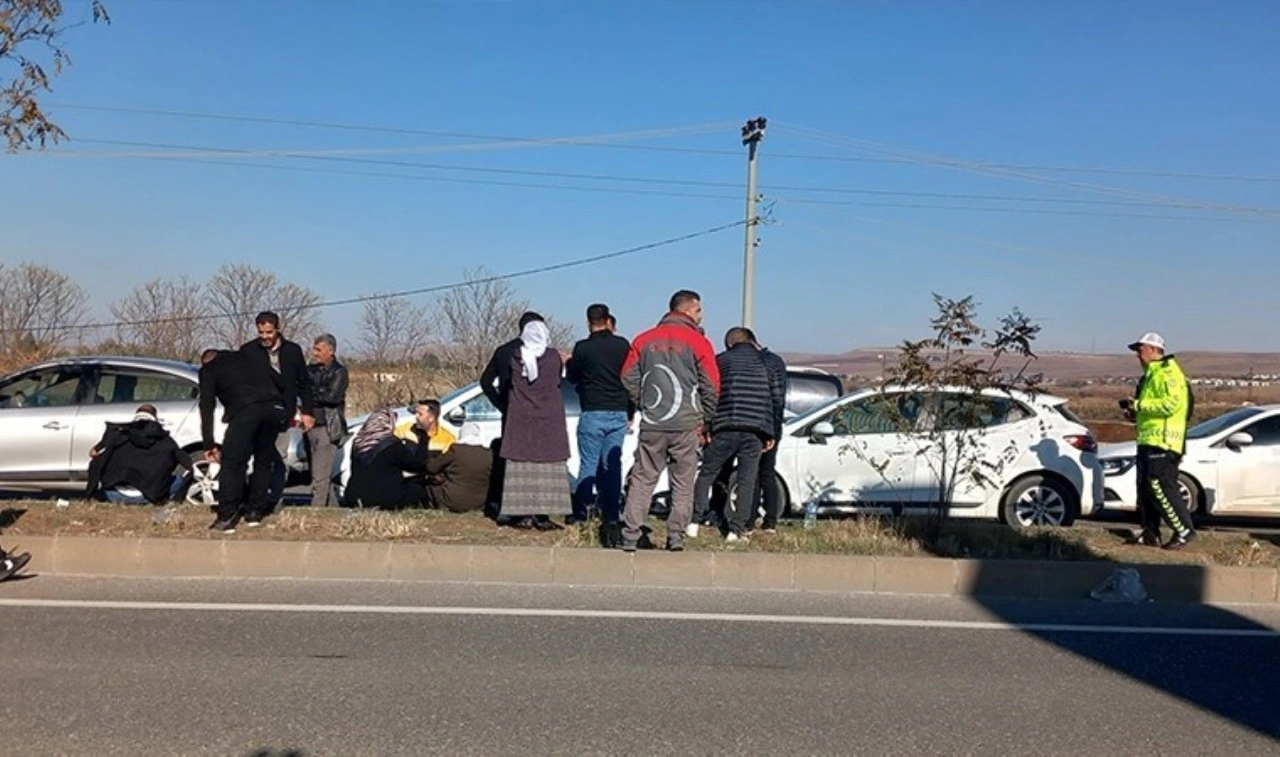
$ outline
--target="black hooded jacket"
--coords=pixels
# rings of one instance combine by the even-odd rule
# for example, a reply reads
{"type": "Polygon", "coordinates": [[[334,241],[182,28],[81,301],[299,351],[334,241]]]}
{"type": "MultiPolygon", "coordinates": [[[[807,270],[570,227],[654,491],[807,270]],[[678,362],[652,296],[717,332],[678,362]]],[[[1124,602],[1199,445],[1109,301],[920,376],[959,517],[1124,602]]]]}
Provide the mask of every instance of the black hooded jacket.
{"type": "Polygon", "coordinates": [[[192,458],[181,449],[169,434],[159,423],[149,420],[136,420],[128,423],[108,422],[106,432],[95,448],[97,454],[90,463],[87,493],[93,496],[99,489],[106,490],[128,485],[138,489],[150,503],[159,504],[167,501],[174,472],[179,466],[191,470],[192,458]]]}

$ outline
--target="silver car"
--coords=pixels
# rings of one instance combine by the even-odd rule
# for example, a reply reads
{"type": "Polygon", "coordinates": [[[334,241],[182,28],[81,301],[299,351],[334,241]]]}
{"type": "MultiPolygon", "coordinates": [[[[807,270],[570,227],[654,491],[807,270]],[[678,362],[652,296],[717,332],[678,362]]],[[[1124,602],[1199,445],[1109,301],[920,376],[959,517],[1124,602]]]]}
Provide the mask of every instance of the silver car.
{"type": "MultiPolygon", "coordinates": [[[[35,490],[77,490],[86,487],[90,450],[102,437],[106,422],[128,422],[140,404],[148,403],[156,406],[158,419],[183,449],[193,454],[197,470],[189,477],[184,497],[193,504],[213,504],[216,500],[216,465],[204,461],[198,404],[198,367],[192,364],[160,359],[128,357],[74,357],[43,363],[0,379],[0,488],[35,490]]],[[[306,455],[300,432],[291,428],[286,462],[293,477],[306,471],[306,455]]],[[[218,408],[215,437],[220,439],[225,429],[218,408]]]]}

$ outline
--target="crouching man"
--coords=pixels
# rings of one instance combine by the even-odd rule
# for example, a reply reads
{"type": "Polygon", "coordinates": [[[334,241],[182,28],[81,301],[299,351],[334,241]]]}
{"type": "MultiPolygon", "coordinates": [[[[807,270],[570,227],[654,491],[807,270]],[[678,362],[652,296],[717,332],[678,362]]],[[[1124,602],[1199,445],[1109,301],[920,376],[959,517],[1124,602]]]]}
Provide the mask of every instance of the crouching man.
{"type": "Polygon", "coordinates": [[[179,447],[167,430],[158,422],[156,407],[144,403],[137,410],[133,419],[126,423],[109,422],[102,438],[91,450],[87,493],[89,497],[102,496],[108,501],[127,504],[160,504],[178,498],[184,481],[183,471],[190,471],[193,466],[191,457],[179,447]]]}

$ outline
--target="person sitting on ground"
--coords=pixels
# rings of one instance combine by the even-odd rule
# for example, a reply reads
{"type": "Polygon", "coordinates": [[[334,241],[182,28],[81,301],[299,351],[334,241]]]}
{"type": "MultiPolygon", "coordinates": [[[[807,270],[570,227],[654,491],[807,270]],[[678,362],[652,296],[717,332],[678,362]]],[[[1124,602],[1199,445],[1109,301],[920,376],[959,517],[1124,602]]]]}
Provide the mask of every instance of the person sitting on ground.
{"type": "Polygon", "coordinates": [[[382,409],[370,415],[354,439],[351,462],[351,474],[346,493],[347,505],[365,508],[395,509],[423,506],[427,501],[427,492],[421,480],[404,474],[421,475],[426,473],[425,460],[417,454],[412,446],[395,437],[394,432],[395,411],[391,409],[382,409]]]}
{"type": "Polygon", "coordinates": [[[469,512],[483,510],[488,500],[494,453],[484,444],[480,425],[473,423],[463,425],[457,441],[443,454],[430,457],[426,462],[428,494],[433,505],[454,512],[469,512]]]}
{"type": "Polygon", "coordinates": [[[194,464],[189,454],[181,449],[167,431],[158,421],[156,407],[143,403],[129,423],[107,422],[104,436],[90,451],[91,458],[87,494],[91,497],[100,494],[108,501],[127,504],[162,504],[178,497],[185,477],[177,469],[192,470],[194,464]]]}
{"type": "Polygon", "coordinates": [[[414,415],[413,419],[400,422],[396,427],[395,432],[396,437],[409,443],[419,445],[425,454],[441,454],[448,451],[457,438],[450,431],[439,424],[441,409],[439,401],[434,399],[423,399],[416,402],[408,408],[414,415]]]}
{"type": "Polygon", "coordinates": [[[0,547],[0,582],[12,578],[18,574],[26,565],[30,560],[32,556],[28,553],[17,553],[7,552],[0,547]]]}

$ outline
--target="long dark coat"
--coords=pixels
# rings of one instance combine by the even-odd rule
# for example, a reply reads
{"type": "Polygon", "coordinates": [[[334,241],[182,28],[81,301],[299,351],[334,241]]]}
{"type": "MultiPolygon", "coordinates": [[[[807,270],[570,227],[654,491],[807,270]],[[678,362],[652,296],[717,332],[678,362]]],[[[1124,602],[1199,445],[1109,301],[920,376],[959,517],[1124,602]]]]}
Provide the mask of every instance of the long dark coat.
{"type": "Polygon", "coordinates": [[[511,380],[500,456],[509,461],[547,463],[568,461],[570,454],[563,397],[560,386],[562,366],[561,358],[555,349],[549,347],[538,360],[539,379],[531,384],[522,374],[522,365],[518,349],[509,366],[511,380]]]}

